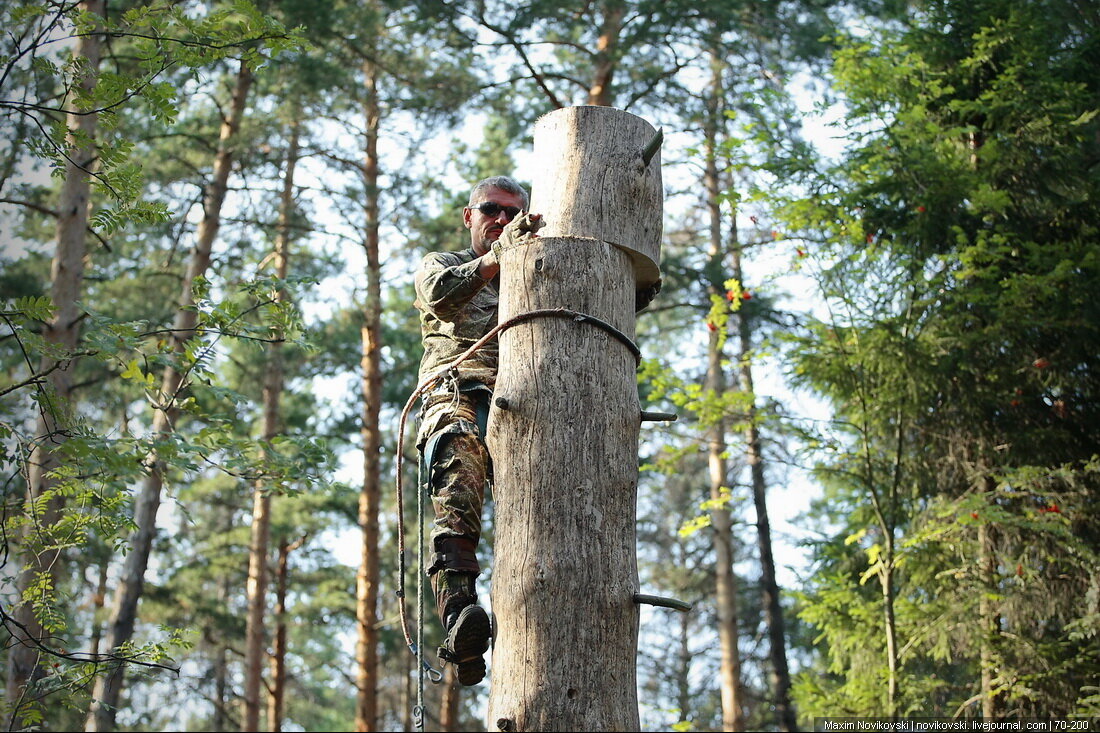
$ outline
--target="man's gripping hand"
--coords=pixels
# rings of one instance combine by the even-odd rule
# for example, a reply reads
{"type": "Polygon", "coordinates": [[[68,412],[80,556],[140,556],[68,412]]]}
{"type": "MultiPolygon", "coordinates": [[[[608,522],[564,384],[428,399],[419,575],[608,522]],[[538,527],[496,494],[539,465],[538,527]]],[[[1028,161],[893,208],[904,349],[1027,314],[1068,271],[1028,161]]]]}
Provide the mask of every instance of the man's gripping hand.
{"type": "Polygon", "coordinates": [[[491,248],[499,263],[499,255],[505,250],[524,245],[538,236],[536,232],[546,224],[540,214],[534,214],[527,212],[522,212],[505,226],[499,238],[493,244],[491,248]]]}

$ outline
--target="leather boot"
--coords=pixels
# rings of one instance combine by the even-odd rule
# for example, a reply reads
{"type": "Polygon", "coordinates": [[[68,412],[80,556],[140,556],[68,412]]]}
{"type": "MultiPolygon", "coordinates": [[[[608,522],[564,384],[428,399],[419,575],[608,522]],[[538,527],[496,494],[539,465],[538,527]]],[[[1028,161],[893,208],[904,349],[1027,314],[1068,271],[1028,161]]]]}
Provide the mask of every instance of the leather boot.
{"type": "Polygon", "coordinates": [[[441,617],[447,634],[443,645],[438,649],[439,659],[456,665],[458,680],[464,686],[476,685],[484,679],[486,672],[484,655],[488,648],[491,635],[491,626],[487,612],[476,604],[477,597],[474,588],[475,575],[444,570],[432,575],[441,617]]]}

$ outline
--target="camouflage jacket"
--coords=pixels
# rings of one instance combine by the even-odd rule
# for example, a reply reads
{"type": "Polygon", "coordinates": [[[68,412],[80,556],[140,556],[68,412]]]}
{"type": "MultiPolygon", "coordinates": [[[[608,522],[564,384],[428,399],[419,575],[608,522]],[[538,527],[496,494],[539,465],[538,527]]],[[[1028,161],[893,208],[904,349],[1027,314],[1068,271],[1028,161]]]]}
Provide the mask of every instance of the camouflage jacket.
{"type": "MultiPolygon", "coordinates": [[[[416,305],[419,311],[424,352],[420,366],[418,383],[432,375],[459,356],[497,324],[498,302],[498,280],[486,281],[478,273],[477,255],[469,248],[460,252],[435,252],[424,257],[415,277],[416,305]]],[[[498,360],[498,343],[493,339],[458,367],[459,384],[481,383],[491,388],[495,385],[498,360]]],[[[452,401],[440,395],[425,395],[418,442],[444,424],[445,420],[434,407],[452,401]]]]}

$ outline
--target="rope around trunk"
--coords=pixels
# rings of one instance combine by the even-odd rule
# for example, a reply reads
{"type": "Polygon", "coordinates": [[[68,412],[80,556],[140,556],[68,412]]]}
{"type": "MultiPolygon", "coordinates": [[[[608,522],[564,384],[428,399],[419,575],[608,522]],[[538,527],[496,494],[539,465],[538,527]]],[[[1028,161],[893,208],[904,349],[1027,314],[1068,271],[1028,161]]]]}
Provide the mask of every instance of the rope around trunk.
{"type": "MultiPolygon", "coordinates": [[[[517,315],[494,327],[458,357],[435,373],[425,378],[412,393],[401,412],[396,459],[396,491],[398,507],[398,540],[399,570],[396,594],[399,600],[399,611],[403,635],[411,653],[418,658],[421,678],[425,672],[433,683],[439,683],[444,675],[424,660],[419,644],[422,633],[423,617],[422,608],[418,607],[418,641],[414,642],[409,631],[407,614],[404,601],[405,595],[405,535],[403,511],[404,491],[402,472],[404,438],[408,414],[417,399],[444,379],[453,374],[457,367],[503,331],[516,325],[542,317],[555,317],[593,325],[624,344],[634,357],[637,366],[641,360],[641,353],[638,347],[627,335],[607,322],[593,316],[564,308],[538,309],[517,315]]],[[[422,549],[418,549],[418,561],[422,567],[422,549]]],[[[418,516],[419,524],[423,524],[423,516],[418,516]]],[[[422,513],[418,501],[418,514],[422,513]]],[[[423,568],[418,566],[418,576],[423,568]]]]}

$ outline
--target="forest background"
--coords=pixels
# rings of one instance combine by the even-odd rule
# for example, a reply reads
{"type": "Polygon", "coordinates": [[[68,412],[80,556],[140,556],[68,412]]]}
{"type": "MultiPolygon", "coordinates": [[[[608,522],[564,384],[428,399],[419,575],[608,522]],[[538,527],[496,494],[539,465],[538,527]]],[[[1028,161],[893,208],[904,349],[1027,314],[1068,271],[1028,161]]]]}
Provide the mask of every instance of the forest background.
{"type": "MultiPolygon", "coordinates": [[[[11,1],[0,8],[0,225],[2,513],[0,588],[5,727],[62,730],[412,730],[415,672],[398,622],[395,478],[399,414],[414,385],[420,345],[410,277],[425,251],[466,246],[459,215],[473,181],[510,171],[531,183],[531,126],[542,113],[576,103],[626,108],[665,130],[663,292],[638,318],[642,405],[679,413],[677,423],[644,426],[637,521],[642,590],[694,603],[693,611],[644,610],[638,664],[644,730],[798,730],[818,716],[1100,717],[1100,403],[1100,244],[1100,7],[1087,0],[778,0],[306,1],[11,1]],[[802,124],[829,114],[833,127],[808,139],[802,124]],[[798,533],[773,531],[768,511],[793,518],[798,533]]],[[[427,728],[478,731],[487,688],[456,688],[449,680],[427,689],[427,728]]],[[[412,486],[416,460],[406,439],[404,469],[412,486]]]]}

